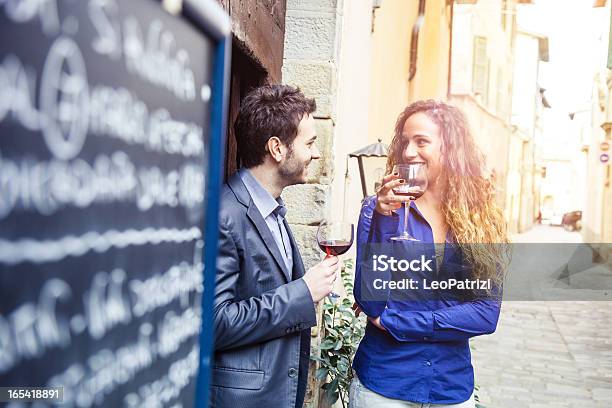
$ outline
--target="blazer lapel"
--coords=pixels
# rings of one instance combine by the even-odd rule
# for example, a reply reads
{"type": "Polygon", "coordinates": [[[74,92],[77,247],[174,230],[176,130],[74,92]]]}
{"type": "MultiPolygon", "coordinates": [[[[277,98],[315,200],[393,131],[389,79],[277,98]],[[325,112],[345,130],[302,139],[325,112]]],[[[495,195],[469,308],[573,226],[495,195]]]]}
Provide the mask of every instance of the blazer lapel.
{"type": "Polygon", "coordinates": [[[281,269],[288,283],[291,279],[291,276],[274,238],[261,214],[255,205],[251,202],[251,203],[247,210],[247,214],[255,226],[266,246],[273,256],[277,264],[281,269]]]}
{"type": "Polygon", "coordinates": [[[235,174],[230,180],[228,184],[234,192],[236,196],[247,208],[247,215],[252,222],[263,241],[265,246],[272,255],[278,266],[281,270],[287,282],[291,282],[291,271],[289,271],[286,265],[274,238],[272,235],[266,222],[252,200],[239,175],[235,174]]]}

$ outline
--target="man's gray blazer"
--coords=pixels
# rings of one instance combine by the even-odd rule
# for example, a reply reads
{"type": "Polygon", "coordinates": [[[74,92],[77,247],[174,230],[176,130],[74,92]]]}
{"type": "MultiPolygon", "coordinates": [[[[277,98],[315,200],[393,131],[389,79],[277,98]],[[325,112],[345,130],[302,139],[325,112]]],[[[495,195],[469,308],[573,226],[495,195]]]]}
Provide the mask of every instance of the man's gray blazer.
{"type": "Polygon", "coordinates": [[[310,328],[316,324],[316,313],[311,295],[303,279],[304,267],[295,241],[285,220],[285,224],[293,249],[294,271],[288,271],[277,245],[266,223],[250,196],[240,177],[236,173],[223,188],[220,209],[220,232],[217,265],[214,307],[215,351],[212,373],[211,408],[292,408],[302,406],[306,385],[310,347],[310,328]]]}

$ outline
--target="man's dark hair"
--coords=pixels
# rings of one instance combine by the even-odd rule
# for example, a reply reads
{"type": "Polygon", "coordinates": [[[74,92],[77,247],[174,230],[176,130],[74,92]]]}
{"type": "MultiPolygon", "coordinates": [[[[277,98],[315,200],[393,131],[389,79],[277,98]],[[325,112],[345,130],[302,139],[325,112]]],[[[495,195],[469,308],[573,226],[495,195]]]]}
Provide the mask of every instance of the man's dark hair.
{"type": "Polygon", "coordinates": [[[249,169],[262,163],[267,152],[266,144],[270,137],[275,136],[279,138],[281,142],[290,148],[297,134],[299,124],[305,115],[313,113],[316,109],[315,99],[306,98],[299,88],[286,85],[266,85],[252,90],[243,100],[234,127],[239,156],[241,157],[243,166],[249,169]]]}

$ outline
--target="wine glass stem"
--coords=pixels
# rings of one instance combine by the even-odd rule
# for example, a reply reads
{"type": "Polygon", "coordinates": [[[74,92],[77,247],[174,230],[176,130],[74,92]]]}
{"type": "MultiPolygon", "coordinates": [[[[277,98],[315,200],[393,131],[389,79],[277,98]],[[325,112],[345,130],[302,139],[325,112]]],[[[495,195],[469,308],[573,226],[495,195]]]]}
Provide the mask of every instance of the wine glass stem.
{"type": "MultiPolygon", "coordinates": [[[[333,290],[328,294],[328,297],[333,299],[336,298],[337,298],[341,296],[333,290]]],[[[332,255],[332,254],[326,251],[326,255],[324,259],[327,259],[331,257],[332,255]]],[[[338,254],[338,258],[340,259],[340,257],[338,254]]],[[[335,272],[338,273],[340,272],[335,272]]]]}
{"type": "Polygon", "coordinates": [[[410,201],[403,203],[404,207],[404,212],[403,235],[408,235],[408,227],[409,209],[410,201]]]}

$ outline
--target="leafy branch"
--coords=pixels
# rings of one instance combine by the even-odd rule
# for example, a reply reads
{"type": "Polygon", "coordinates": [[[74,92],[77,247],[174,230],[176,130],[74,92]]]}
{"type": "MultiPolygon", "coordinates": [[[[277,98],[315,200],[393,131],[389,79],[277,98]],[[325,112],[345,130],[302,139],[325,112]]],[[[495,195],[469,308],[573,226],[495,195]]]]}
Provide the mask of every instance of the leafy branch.
{"type": "Polygon", "coordinates": [[[323,305],[322,341],[317,350],[317,354],[310,358],[320,364],[315,375],[318,380],[323,381],[322,388],[326,402],[332,405],[340,398],[343,407],[348,408],[348,394],[351,381],[353,376],[351,368],[352,361],[358,345],[364,334],[366,322],[363,315],[359,318],[355,317],[352,307],[354,300],[352,295],[353,289],[353,260],[345,260],[341,270],[341,278],[347,296],[339,300],[326,298],[323,305]]]}

